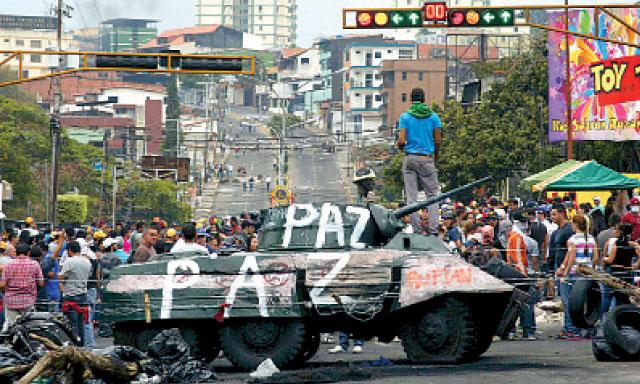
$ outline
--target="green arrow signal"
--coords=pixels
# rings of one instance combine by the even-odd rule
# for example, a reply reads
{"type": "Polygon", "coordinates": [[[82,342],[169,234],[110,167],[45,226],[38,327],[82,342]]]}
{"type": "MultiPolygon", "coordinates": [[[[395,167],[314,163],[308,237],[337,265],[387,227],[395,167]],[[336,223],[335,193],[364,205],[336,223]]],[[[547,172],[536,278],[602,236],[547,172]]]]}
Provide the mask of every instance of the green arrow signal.
{"type": "Polygon", "coordinates": [[[404,17],[402,14],[398,13],[393,13],[390,18],[392,22],[395,26],[400,26],[403,22],[404,24],[404,17]]]}
{"type": "Polygon", "coordinates": [[[491,12],[485,12],[483,16],[483,21],[487,24],[492,24],[492,23],[495,19],[495,15],[491,12]]]}
{"type": "Polygon", "coordinates": [[[419,24],[418,22],[421,20],[421,15],[418,13],[414,12],[410,12],[408,16],[409,21],[412,26],[415,26],[419,24]]]}
{"type": "Polygon", "coordinates": [[[499,16],[503,23],[504,24],[509,24],[511,23],[513,18],[513,14],[511,11],[507,10],[502,10],[504,11],[501,11],[499,16]]]}

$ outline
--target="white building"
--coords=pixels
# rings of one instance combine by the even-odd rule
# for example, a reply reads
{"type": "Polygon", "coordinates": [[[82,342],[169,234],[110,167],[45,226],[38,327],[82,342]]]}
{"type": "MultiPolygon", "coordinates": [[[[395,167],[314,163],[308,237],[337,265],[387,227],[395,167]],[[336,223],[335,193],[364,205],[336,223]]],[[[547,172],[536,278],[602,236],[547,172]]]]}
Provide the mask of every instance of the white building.
{"type": "Polygon", "coordinates": [[[196,0],[196,18],[199,25],[217,24],[228,26],[242,32],[247,32],[259,36],[262,40],[262,45],[267,49],[287,47],[295,45],[297,22],[297,0],[196,0]]]}
{"type": "MultiPolygon", "coordinates": [[[[55,50],[57,42],[57,33],[55,27],[55,18],[34,16],[24,16],[0,15],[0,50],[14,50],[37,51],[55,50]]],[[[36,54],[25,54],[23,57],[22,70],[23,77],[32,77],[44,75],[50,73],[55,60],[52,60],[53,56],[36,54]]],[[[64,33],[62,41],[62,50],[76,49],[72,33],[64,33]]],[[[18,57],[8,60],[7,65],[12,69],[18,71],[20,67],[18,57]]],[[[6,53],[2,55],[6,57],[10,55],[6,53]]]]}
{"type": "Polygon", "coordinates": [[[346,117],[343,121],[344,131],[349,135],[357,136],[361,135],[365,136],[375,134],[383,124],[383,114],[381,108],[383,103],[382,92],[382,61],[387,60],[415,60],[418,56],[418,49],[416,43],[392,42],[383,43],[355,43],[345,48],[343,73],[344,77],[343,89],[344,95],[344,112],[346,117]]]}

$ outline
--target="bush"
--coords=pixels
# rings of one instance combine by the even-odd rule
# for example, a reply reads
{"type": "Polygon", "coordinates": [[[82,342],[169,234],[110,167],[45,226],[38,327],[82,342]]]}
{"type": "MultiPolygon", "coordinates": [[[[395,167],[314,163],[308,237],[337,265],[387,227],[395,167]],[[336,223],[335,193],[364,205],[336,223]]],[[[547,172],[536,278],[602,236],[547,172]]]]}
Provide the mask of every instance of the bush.
{"type": "Polygon", "coordinates": [[[77,224],[81,224],[85,222],[87,218],[88,208],[88,201],[89,199],[87,195],[58,195],[57,214],[58,223],[77,224]]]}

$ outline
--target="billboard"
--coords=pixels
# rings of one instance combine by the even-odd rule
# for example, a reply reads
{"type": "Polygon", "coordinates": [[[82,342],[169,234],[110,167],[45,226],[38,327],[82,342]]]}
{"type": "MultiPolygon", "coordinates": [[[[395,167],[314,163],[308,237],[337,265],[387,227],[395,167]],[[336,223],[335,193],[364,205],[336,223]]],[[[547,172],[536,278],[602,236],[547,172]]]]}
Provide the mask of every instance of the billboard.
{"type": "MultiPolygon", "coordinates": [[[[571,101],[572,111],[573,138],[577,141],[617,141],[640,140],[640,55],[640,49],[614,43],[603,42],[569,35],[570,50],[571,101]]],[[[548,32],[549,98],[549,142],[563,141],[567,139],[566,108],[566,59],[564,33],[548,32]]],[[[598,22],[594,22],[594,10],[576,10],[570,12],[570,30],[585,34],[598,35],[610,39],[640,44],[640,37],[609,16],[600,12],[598,22]]],[[[640,26],[638,9],[620,9],[613,11],[623,20],[636,29],[640,26]]],[[[550,26],[564,30],[564,11],[550,13],[550,26]]]]}

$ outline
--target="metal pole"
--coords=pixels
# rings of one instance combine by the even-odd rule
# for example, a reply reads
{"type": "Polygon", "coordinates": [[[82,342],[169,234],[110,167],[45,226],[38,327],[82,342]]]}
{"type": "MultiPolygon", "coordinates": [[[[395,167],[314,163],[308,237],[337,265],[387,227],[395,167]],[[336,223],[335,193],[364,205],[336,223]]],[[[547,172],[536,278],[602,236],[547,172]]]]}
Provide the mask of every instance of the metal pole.
{"type": "MultiPolygon", "coordinates": [[[[283,164],[283,168],[284,167],[284,163],[286,160],[286,150],[285,146],[286,132],[286,126],[287,114],[286,105],[286,101],[283,97],[282,102],[282,127],[280,145],[282,156],[281,160],[283,164]]],[[[282,176],[284,179],[284,168],[282,171],[282,176]]],[[[285,183],[283,179],[281,185],[285,183]]],[[[287,172],[288,174],[288,169],[287,172]]]]}
{"type": "MultiPolygon", "coordinates": [[[[573,135],[572,112],[572,99],[570,64],[570,53],[569,32],[565,33],[566,71],[566,108],[567,130],[567,160],[573,159],[573,135]]],[[[569,17],[569,7],[565,8],[565,30],[568,31],[570,22],[569,17]]],[[[568,6],[569,0],[565,0],[565,6],[568,6]]]]}
{"type": "MultiPolygon", "coordinates": [[[[54,103],[52,116],[51,118],[56,120],[58,124],[51,124],[52,128],[51,134],[52,138],[51,188],[51,200],[50,219],[52,230],[57,225],[57,208],[58,180],[59,164],[61,133],[60,110],[62,102],[62,95],[61,84],[59,76],[55,76],[53,80],[54,103]]],[[[56,12],[57,16],[57,50],[62,52],[62,34],[63,0],[58,0],[56,12]]],[[[61,71],[63,66],[63,56],[58,54],[58,66],[57,71],[61,71]]]]}
{"type": "Polygon", "coordinates": [[[211,123],[210,119],[212,117],[209,110],[210,108],[210,82],[205,83],[205,117],[206,121],[205,138],[205,145],[203,149],[204,151],[204,173],[205,183],[208,182],[208,160],[209,134],[211,123]]]}
{"type": "Polygon", "coordinates": [[[112,189],[113,187],[112,204],[112,224],[115,228],[116,219],[116,215],[117,187],[117,165],[114,164],[113,169],[113,184],[112,189]]]}

